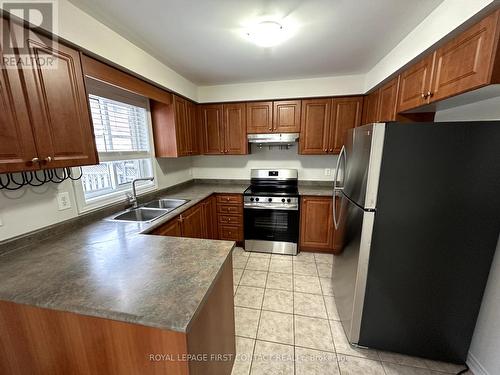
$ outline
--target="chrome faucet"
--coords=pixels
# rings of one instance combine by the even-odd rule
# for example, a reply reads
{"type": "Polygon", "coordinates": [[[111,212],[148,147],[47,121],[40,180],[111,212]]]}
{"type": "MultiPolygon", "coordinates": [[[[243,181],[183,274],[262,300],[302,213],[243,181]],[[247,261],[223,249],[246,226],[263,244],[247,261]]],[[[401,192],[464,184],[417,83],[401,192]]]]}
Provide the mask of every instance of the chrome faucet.
{"type": "Polygon", "coordinates": [[[133,180],[132,183],[132,195],[129,193],[126,194],[128,199],[128,202],[133,205],[133,209],[138,207],[138,202],[136,188],[136,182],[141,181],[153,181],[155,177],[146,177],[144,178],[138,178],[133,180]]]}

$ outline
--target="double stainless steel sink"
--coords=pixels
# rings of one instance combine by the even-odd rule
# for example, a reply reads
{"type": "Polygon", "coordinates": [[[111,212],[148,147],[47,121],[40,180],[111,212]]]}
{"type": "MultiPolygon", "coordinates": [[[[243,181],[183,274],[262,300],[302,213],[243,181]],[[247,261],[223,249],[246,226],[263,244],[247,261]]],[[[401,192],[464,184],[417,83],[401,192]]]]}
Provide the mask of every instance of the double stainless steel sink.
{"type": "Polygon", "coordinates": [[[146,222],[150,222],[156,220],[188,202],[190,200],[182,199],[173,199],[167,198],[152,201],[140,206],[136,208],[132,208],[113,217],[109,220],[116,221],[125,221],[146,222]]]}

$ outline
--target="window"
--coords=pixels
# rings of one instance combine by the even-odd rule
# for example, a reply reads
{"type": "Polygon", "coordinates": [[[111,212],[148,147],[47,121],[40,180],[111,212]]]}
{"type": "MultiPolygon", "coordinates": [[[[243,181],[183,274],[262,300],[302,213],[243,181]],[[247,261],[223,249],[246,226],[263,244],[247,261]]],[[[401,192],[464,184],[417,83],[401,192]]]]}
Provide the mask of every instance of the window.
{"type": "MultiPolygon", "coordinates": [[[[94,129],[95,139],[100,161],[99,165],[82,167],[83,175],[76,188],[80,193],[83,209],[100,203],[122,199],[126,191],[130,189],[132,180],[142,177],[154,176],[151,147],[151,128],[147,100],[116,88],[107,86],[90,80],[88,87],[89,91],[89,102],[94,129]]],[[[149,182],[139,185],[142,189],[155,187],[155,182],[149,182]]]]}

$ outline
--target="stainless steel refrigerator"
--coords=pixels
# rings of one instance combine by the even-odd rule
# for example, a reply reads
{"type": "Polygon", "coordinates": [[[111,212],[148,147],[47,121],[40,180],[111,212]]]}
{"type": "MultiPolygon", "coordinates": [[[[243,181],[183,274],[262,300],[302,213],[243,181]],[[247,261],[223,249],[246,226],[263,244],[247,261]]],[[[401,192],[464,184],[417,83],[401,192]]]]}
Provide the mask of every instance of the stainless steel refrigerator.
{"type": "Polygon", "coordinates": [[[342,244],[342,252],[335,257],[332,276],[335,300],[345,333],[352,344],[458,363],[465,361],[500,232],[500,122],[462,122],[458,123],[392,123],[367,125],[350,130],[338,159],[334,188],[340,202],[333,205],[337,242],[342,244]]]}

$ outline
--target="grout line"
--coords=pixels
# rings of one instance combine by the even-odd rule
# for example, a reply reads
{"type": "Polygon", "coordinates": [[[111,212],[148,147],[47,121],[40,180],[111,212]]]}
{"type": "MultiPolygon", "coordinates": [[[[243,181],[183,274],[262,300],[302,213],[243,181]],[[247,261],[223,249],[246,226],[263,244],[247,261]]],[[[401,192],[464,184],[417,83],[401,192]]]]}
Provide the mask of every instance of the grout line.
{"type": "MultiPolygon", "coordinates": [[[[332,341],[333,349],[335,353],[335,356],[339,373],[340,375],[341,373],[340,365],[339,360],[339,358],[336,347],[335,342],[333,337],[332,328],[328,313],[328,309],[327,308],[322,284],[320,283],[320,287],[321,289],[323,302],[327,316],[328,320],[328,325],[330,329],[330,336],[332,341]]],[[[317,272],[319,277],[319,272],[317,262],[315,262],[317,272]]],[[[314,255],[315,260],[316,260],[316,256],[314,255]]]]}
{"type": "MultiPolygon", "coordinates": [[[[259,317],[257,326],[255,342],[254,347],[252,354],[252,360],[250,366],[250,373],[252,372],[253,362],[254,364],[255,349],[257,344],[259,328],[260,328],[260,324],[262,313],[262,311],[263,299],[261,303],[261,307],[259,310],[259,317]]],[[[270,264],[270,259],[267,267],[266,278],[264,285],[264,295],[265,293],[265,287],[267,284],[268,277],[270,264]]]]}

